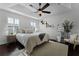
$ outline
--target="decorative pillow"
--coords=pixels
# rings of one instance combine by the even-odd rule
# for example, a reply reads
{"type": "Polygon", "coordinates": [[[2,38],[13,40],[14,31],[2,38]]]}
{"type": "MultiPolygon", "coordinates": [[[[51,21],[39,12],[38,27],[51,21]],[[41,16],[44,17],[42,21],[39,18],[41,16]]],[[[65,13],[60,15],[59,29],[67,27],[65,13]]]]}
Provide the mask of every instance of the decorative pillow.
{"type": "Polygon", "coordinates": [[[42,33],[38,36],[40,41],[39,41],[37,45],[44,44],[42,43],[48,42],[49,36],[49,35],[45,33],[42,33]]]}
{"type": "Polygon", "coordinates": [[[42,41],[45,35],[45,33],[41,33],[43,34],[39,34],[39,37],[41,41],[42,41]]]}
{"type": "Polygon", "coordinates": [[[22,29],[22,33],[26,33],[24,29],[22,29]]]}

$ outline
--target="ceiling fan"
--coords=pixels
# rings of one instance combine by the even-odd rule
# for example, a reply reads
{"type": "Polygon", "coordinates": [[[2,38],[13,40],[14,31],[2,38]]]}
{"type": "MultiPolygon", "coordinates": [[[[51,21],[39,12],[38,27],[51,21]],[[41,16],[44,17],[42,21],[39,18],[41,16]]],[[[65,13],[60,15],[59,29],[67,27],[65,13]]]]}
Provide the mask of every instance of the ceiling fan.
{"type": "Polygon", "coordinates": [[[29,6],[36,9],[38,11],[34,13],[38,13],[39,16],[42,16],[42,13],[45,13],[50,14],[52,12],[48,11],[44,11],[44,9],[45,9],[51,4],[47,3],[42,7],[41,8],[41,3],[39,3],[39,8],[35,8],[34,6],[30,4],[29,6]]]}

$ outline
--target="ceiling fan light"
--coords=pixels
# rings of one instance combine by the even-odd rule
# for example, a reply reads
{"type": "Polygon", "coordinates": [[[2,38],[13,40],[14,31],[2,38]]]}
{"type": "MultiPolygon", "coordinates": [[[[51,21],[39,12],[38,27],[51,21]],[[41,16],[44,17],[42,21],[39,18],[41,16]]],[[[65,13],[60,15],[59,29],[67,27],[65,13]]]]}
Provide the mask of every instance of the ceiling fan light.
{"type": "Polygon", "coordinates": [[[41,16],[42,16],[43,12],[42,14],[42,11],[38,11],[38,15],[41,16]]]}
{"type": "Polygon", "coordinates": [[[39,16],[42,16],[42,14],[39,14],[39,16]]]}

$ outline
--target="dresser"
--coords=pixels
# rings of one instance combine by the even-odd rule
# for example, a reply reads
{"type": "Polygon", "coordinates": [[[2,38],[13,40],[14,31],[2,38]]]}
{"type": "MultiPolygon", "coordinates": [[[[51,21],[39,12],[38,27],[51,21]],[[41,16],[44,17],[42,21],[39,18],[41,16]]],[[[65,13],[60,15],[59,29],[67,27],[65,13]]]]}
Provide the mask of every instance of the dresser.
{"type": "Polygon", "coordinates": [[[8,35],[7,38],[7,42],[11,43],[12,42],[16,42],[16,35],[8,35]]]}

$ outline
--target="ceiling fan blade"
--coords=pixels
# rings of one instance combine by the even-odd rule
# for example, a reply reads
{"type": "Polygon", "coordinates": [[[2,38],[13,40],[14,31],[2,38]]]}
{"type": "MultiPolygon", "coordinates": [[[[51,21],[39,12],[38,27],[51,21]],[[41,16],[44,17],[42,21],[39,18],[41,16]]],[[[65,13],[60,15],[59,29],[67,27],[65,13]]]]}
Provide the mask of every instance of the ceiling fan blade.
{"type": "Polygon", "coordinates": [[[28,5],[31,7],[36,9],[37,11],[37,8],[32,5],[28,5]]]}
{"type": "Polygon", "coordinates": [[[43,11],[41,12],[50,14],[52,12],[48,11],[43,11]]]}
{"type": "Polygon", "coordinates": [[[40,9],[43,10],[46,8],[51,4],[47,3],[40,9]]]}
{"type": "Polygon", "coordinates": [[[41,3],[39,3],[39,8],[41,8],[41,3]]]}

